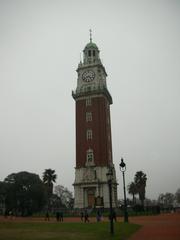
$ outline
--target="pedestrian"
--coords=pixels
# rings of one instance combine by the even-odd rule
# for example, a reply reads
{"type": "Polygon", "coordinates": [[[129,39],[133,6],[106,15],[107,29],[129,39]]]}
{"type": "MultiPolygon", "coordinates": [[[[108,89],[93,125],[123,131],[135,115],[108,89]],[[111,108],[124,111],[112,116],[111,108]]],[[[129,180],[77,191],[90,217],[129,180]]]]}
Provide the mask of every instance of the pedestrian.
{"type": "Polygon", "coordinates": [[[7,218],[8,216],[8,212],[7,208],[4,212],[4,217],[7,218]]]}
{"type": "Polygon", "coordinates": [[[115,210],[113,210],[112,217],[115,222],[117,221],[116,214],[115,210]]]}
{"type": "Polygon", "coordinates": [[[85,210],[84,216],[84,220],[85,224],[87,222],[89,222],[89,216],[87,210],[85,210]]]}
{"type": "Polygon", "coordinates": [[[98,209],[96,217],[98,223],[99,222],[101,221],[101,213],[98,209]]]}
{"type": "Polygon", "coordinates": [[[60,218],[60,214],[57,210],[56,215],[56,219],[59,223],[60,218]]]}
{"type": "Polygon", "coordinates": [[[84,219],[84,214],[82,210],[80,214],[81,218],[82,223],[84,219]]]}
{"type": "Polygon", "coordinates": [[[48,221],[50,220],[49,214],[48,210],[45,215],[45,220],[48,221]]]}
{"type": "Polygon", "coordinates": [[[63,212],[60,212],[60,222],[63,222],[63,212]]]}

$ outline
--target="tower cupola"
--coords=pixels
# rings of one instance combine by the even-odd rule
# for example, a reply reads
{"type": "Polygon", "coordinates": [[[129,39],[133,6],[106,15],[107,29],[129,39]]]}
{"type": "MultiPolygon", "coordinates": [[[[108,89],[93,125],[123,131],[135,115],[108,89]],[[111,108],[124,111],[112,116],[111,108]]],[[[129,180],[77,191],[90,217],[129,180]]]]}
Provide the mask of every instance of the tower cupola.
{"type": "Polygon", "coordinates": [[[90,29],[90,41],[85,47],[83,51],[84,54],[83,63],[86,64],[100,63],[99,52],[99,50],[96,44],[92,42],[92,34],[90,29]]]}

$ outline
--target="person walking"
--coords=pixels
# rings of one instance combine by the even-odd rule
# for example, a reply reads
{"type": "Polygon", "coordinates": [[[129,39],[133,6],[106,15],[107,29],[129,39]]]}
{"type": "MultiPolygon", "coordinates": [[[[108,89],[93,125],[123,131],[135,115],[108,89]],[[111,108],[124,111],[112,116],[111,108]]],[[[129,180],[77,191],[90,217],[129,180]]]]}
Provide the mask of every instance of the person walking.
{"type": "Polygon", "coordinates": [[[117,221],[116,213],[114,209],[113,212],[113,213],[112,217],[115,222],[117,221]]]}
{"type": "Polygon", "coordinates": [[[60,222],[63,222],[63,212],[60,212],[60,222]]]}
{"type": "Polygon", "coordinates": [[[82,223],[84,219],[84,214],[82,210],[80,214],[81,218],[82,223]]]}
{"type": "Polygon", "coordinates": [[[99,222],[101,221],[101,213],[99,209],[97,212],[96,218],[98,223],[99,222]]]}
{"type": "Polygon", "coordinates": [[[56,213],[56,219],[58,223],[60,219],[60,214],[58,210],[56,213]]]}
{"type": "Polygon", "coordinates": [[[85,224],[87,222],[89,222],[89,216],[87,210],[85,210],[84,216],[84,220],[85,224]]]}
{"type": "Polygon", "coordinates": [[[50,221],[49,212],[47,211],[45,215],[45,221],[50,221]]]}

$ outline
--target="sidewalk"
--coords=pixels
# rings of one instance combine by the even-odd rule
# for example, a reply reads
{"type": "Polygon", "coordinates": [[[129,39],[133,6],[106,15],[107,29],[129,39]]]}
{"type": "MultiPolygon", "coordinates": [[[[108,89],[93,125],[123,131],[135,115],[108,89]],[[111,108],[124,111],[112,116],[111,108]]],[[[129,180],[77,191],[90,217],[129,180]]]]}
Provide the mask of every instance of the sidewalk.
{"type": "Polygon", "coordinates": [[[129,222],[134,223],[136,223],[142,225],[142,228],[131,237],[130,236],[129,240],[180,240],[180,213],[172,213],[168,214],[163,214],[155,216],[137,217],[133,217],[129,218],[129,222]]]}

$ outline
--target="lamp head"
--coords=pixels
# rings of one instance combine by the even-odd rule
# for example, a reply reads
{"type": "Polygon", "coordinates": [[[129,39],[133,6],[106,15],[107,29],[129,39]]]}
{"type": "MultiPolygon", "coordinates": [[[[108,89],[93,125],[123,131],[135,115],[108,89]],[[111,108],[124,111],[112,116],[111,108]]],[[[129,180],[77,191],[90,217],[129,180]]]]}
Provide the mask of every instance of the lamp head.
{"type": "Polygon", "coordinates": [[[121,163],[119,164],[120,170],[120,171],[125,172],[126,170],[126,164],[124,162],[123,158],[121,158],[121,163]]]}

